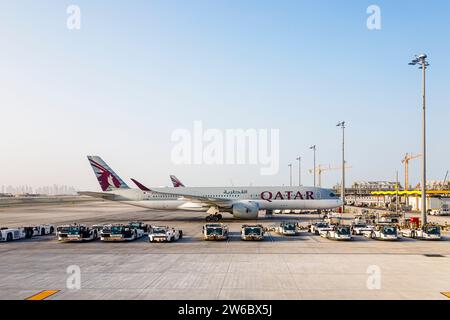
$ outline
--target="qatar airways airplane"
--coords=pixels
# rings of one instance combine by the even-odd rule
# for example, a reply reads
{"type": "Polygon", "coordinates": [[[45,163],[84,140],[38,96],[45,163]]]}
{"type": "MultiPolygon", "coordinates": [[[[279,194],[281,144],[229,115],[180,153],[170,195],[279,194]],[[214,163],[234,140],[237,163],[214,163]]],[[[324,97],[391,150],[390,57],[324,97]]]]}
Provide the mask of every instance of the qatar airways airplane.
{"type": "Polygon", "coordinates": [[[235,219],[257,219],[259,210],[291,209],[319,210],[336,208],[342,205],[341,199],[330,189],[310,187],[227,187],[178,187],[148,188],[134,179],[132,181],[138,185],[139,189],[131,188],[98,156],[87,156],[103,192],[79,192],[80,195],[86,195],[140,207],[158,210],[167,210],[198,211],[208,213],[206,221],[219,221],[222,217],[221,212],[227,212],[232,214],[235,219]]]}

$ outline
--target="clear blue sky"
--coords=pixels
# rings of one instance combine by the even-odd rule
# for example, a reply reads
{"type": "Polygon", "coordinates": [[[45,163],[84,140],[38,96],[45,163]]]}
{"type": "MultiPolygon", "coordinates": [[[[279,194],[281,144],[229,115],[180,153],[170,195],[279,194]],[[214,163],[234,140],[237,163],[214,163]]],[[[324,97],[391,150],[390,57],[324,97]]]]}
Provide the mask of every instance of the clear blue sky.
{"type": "MultiPolygon", "coordinates": [[[[347,160],[352,169],[348,171],[348,181],[394,179],[396,169],[404,176],[400,161],[405,152],[420,152],[420,71],[407,65],[415,53],[426,52],[432,65],[429,70],[429,179],[443,179],[449,164],[448,124],[450,117],[450,2],[446,1],[286,1],[228,0],[202,1],[34,1],[0,1],[0,125],[1,131],[0,184],[20,185],[69,184],[81,189],[99,189],[85,158],[87,154],[99,154],[125,179],[135,176],[149,185],[169,185],[168,174],[175,173],[188,185],[210,185],[249,184],[279,185],[288,182],[288,162],[294,162],[297,155],[304,156],[304,168],[312,168],[312,152],[307,148],[314,143],[318,146],[318,163],[336,165],[340,164],[340,131],[335,126],[340,119],[347,122],[347,160]],[[274,176],[260,176],[258,166],[176,166],[170,162],[170,134],[177,128],[191,129],[194,120],[202,120],[207,128],[279,128],[281,136],[280,173],[274,176]],[[382,30],[372,32],[366,28],[367,8],[372,3],[381,7],[382,30]],[[67,8],[71,3],[81,7],[81,31],[66,29],[67,8]]],[[[323,184],[330,186],[339,180],[339,172],[324,174],[323,184]]],[[[411,163],[411,182],[417,183],[420,160],[411,163]]],[[[312,174],[303,173],[304,184],[312,184],[312,174]]]]}

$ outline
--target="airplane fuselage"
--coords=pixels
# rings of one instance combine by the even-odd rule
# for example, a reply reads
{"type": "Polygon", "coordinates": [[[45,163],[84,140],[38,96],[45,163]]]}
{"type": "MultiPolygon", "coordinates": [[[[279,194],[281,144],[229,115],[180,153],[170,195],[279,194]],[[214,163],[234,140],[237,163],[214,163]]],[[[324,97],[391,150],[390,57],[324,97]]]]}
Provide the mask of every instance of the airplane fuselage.
{"type": "Polygon", "coordinates": [[[235,203],[242,202],[251,202],[257,204],[260,210],[273,209],[303,209],[307,210],[326,209],[332,209],[338,207],[342,204],[340,199],[331,190],[327,189],[310,187],[234,187],[230,188],[214,187],[196,187],[174,188],[167,187],[165,188],[153,188],[152,191],[143,191],[136,189],[120,189],[109,191],[116,196],[113,200],[132,205],[157,210],[206,211],[212,206],[206,199],[213,199],[220,202],[218,206],[221,211],[229,211],[235,203]],[[185,195],[199,198],[194,201],[185,195]]]}

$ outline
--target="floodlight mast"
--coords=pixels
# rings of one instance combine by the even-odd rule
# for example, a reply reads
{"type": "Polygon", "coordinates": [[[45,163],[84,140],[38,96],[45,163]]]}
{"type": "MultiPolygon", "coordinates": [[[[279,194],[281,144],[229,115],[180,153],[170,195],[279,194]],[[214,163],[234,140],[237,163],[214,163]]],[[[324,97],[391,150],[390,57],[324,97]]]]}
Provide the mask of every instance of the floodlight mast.
{"type": "Polygon", "coordinates": [[[422,172],[421,195],[421,203],[422,201],[421,209],[422,227],[427,223],[427,213],[426,180],[426,70],[429,65],[426,54],[422,54],[414,56],[416,57],[408,64],[414,66],[419,64],[419,69],[422,69],[422,126],[422,172]]]}
{"type": "Polygon", "coordinates": [[[345,121],[341,121],[335,126],[343,128],[342,129],[342,168],[341,187],[341,191],[342,209],[342,213],[346,212],[345,211],[345,121]]]}

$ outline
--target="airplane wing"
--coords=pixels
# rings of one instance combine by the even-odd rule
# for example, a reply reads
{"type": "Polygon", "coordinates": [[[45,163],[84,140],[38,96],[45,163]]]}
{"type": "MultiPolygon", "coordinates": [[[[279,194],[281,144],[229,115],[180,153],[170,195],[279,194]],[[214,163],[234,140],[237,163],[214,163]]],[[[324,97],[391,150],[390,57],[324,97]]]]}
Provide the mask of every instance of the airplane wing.
{"type": "Polygon", "coordinates": [[[89,197],[99,198],[107,200],[114,200],[115,196],[115,195],[110,193],[104,192],[95,192],[85,191],[81,191],[77,193],[80,195],[91,196],[89,197]]]}
{"type": "Polygon", "coordinates": [[[179,199],[193,202],[198,203],[202,203],[214,206],[225,207],[229,207],[233,204],[233,200],[211,197],[208,197],[190,194],[185,193],[176,191],[178,192],[174,193],[172,192],[168,192],[158,191],[150,189],[151,192],[163,194],[173,195],[181,197],[179,199]]]}

